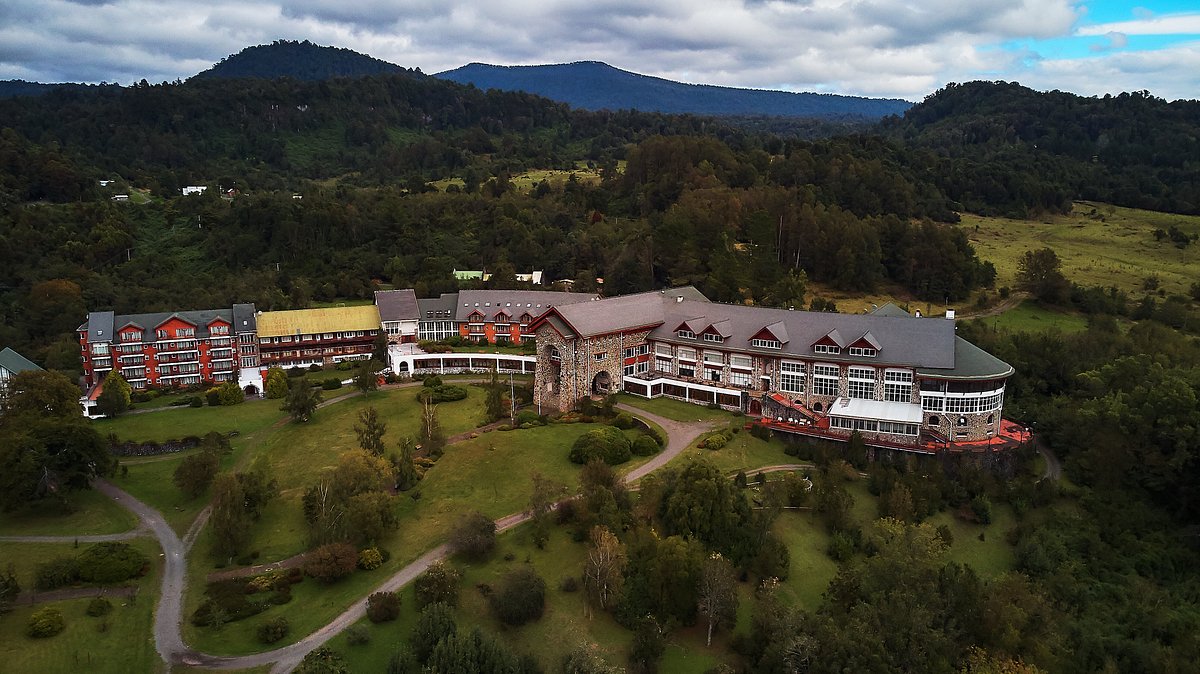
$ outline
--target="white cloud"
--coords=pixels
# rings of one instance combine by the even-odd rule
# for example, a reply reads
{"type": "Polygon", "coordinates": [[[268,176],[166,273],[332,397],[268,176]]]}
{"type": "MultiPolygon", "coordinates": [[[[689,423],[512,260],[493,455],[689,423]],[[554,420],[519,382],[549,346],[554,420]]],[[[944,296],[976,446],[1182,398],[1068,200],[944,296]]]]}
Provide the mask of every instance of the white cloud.
{"type": "MultiPolygon", "coordinates": [[[[49,81],[155,81],[185,78],[244,47],[280,39],[300,39],[352,49],[430,74],[475,61],[504,64],[532,64],[598,59],[628,70],[690,82],[920,99],[949,81],[1035,78],[1057,88],[1090,92],[1094,81],[1085,62],[1077,68],[1056,62],[1052,70],[1032,57],[994,47],[1009,42],[1071,35],[1083,14],[1077,0],[734,0],[446,0],[267,0],[263,2],[152,0],[91,0],[86,4],[61,0],[6,0],[0,7],[0,76],[49,81]]],[[[1195,76],[1163,69],[1147,71],[1134,88],[1183,90],[1189,76],[1195,92],[1195,76]]],[[[1110,48],[1118,45],[1116,34],[1142,34],[1111,23],[1094,35],[1109,35],[1110,48]]],[[[1140,26],[1178,25],[1179,17],[1147,17],[1131,22],[1140,26]]],[[[1134,68],[1133,62],[1105,61],[1107,69],[1134,68]]]]}
{"type": "Polygon", "coordinates": [[[1080,27],[1076,34],[1084,36],[1105,35],[1114,31],[1128,35],[1177,35],[1200,34],[1200,13],[1167,15],[1144,17],[1129,21],[1104,23],[1080,27]]]}
{"type": "Polygon", "coordinates": [[[1200,42],[1176,45],[1155,51],[1126,51],[1079,59],[1049,59],[1038,62],[1035,67],[1022,75],[1022,83],[1040,89],[1064,89],[1084,95],[1118,94],[1122,92],[1149,90],[1153,95],[1170,100],[1181,99],[1195,99],[1200,88],[1200,42]],[[1071,83],[1069,87],[1063,86],[1063,82],[1071,83]]]}

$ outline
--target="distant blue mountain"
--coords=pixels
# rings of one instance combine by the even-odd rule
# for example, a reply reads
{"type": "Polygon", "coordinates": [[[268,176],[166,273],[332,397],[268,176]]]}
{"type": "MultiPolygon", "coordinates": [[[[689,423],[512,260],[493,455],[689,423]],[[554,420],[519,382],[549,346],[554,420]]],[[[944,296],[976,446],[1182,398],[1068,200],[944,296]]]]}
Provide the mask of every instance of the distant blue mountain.
{"type": "Polygon", "coordinates": [[[359,77],[388,74],[416,74],[420,71],[411,71],[394,64],[343,48],[317,45],[308,41],[291,41],[281,40],[269,44],[248,47],[236,54],[226,57],[212,67],[195,75],[192,79],[224,78],[228,79],[247,78],[274,79],[284,77],[305,81],[316,81],[339,77],[359,77]]]}
{"type": "Polygon", "coordinates": [[[853,117],[871,119],[903,114],[913,103],[896,99],[877,99],[827,94],[797,93],[690,84],[625,71],[601,62],[587,61],[565,64],[529,66],[502,66],[474,63],[433,76],[439,78],[486,89],[523,91],[566,103],[573,107],[591,110],[616,110],[623,109],[718,116],[760,116],[821,118],[826,119],[853,117]]]}

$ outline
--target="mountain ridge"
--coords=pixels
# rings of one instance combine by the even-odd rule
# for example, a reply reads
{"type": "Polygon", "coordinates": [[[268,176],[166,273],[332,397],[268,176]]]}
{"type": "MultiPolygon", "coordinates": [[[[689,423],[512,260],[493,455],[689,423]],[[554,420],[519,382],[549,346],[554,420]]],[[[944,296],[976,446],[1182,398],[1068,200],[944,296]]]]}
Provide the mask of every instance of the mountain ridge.
{"type": "Polygon", "coordinates": [[[506,66],[474,62],[432,76],[485,89],[518,90],[539,95],[583,109],[594,110],[634,109],[651,112],[724,116],[757,115],[780,117],[810,117],[829,118],[858,117],[874,119],[901,114],[913,105],[909,101],[806,92],[796,92],[686,83],[624,70],[601,61],[587,60],[568,63],[525,66],[506,66]]]}

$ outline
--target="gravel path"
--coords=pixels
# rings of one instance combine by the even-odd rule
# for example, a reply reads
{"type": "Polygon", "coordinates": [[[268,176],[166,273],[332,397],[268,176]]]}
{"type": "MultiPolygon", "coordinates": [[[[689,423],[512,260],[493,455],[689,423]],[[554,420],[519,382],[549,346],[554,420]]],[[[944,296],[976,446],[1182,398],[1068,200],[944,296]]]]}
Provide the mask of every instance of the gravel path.
{"type": "Polygon", "coordinates": [[[145,524],[140,524],[136,529],[120,533],[99,535],[55,536],[0,536],[0,542],[37,543],[91,543],[121,541],[137,538],[148,534],[145,524]]]}

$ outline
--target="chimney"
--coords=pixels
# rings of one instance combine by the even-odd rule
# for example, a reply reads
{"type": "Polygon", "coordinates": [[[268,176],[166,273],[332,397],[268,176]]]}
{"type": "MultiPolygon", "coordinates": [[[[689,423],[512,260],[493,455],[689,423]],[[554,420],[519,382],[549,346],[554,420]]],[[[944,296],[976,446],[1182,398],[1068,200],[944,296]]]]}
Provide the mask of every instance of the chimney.
{"type": "Polygon", "coordinates": [[[955,310],[949,309],[946,310],[945,318],[949,320],[954,320],[955,316],[955,310]]]}

